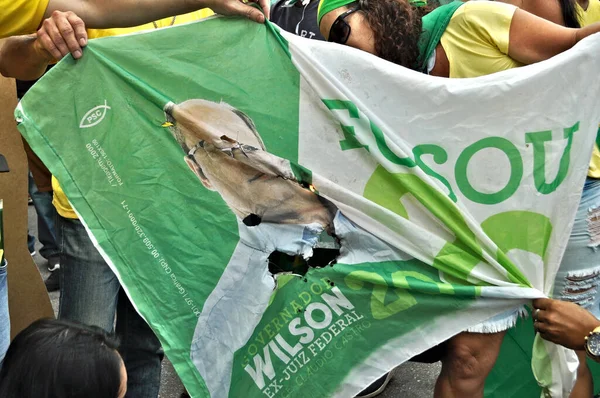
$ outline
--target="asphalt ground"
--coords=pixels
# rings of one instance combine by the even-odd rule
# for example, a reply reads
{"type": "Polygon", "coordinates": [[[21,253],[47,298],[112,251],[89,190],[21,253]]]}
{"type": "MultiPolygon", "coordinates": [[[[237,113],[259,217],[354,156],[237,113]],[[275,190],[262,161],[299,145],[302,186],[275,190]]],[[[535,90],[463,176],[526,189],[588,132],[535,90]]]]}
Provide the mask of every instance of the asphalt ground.
{"type": "MultiPolygon", "coordinates": [[[[405,363],[394,370],[392,378],[384,392],[377,397],[383,398],[429,398],[433,396],[433,388],[440,369],[440,363],[433,364],[405,363]]],[[[184,389],[171,363],[166,358],[163,362],[162,370],[161,385],[159,397],[164,398],[179,398],[184,389]]],[[[37,217],[33,206],[29,206],[28,219],[28,226],[30,233],[37,237],[37,217]]],[[[49,274],[47,270],[47,261],[37,253],[33,258],[43,278],[47,278],[49,274]]],[[[49,294],[55,313],[58,314],[59,291],[49,293],[49,294]]],[[[40,244],[36,241],[36,248],[39,249],[40,244]]]]}

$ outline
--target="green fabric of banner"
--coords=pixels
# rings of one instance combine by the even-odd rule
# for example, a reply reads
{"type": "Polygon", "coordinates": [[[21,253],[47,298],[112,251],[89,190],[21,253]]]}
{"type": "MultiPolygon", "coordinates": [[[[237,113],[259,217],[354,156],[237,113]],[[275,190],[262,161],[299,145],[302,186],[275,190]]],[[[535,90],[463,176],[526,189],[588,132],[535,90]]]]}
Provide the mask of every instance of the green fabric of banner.
{"type": "MultiPolygon", "coordinates": [[[[520,320],[516,326],[508,331],[503,341],[499,356],[492,370],[486,380],[484,397],[489,398],[507,398],[540,397],[541,389],[531,371],[531,361],[534,354],[532,348],[535,338],[533,323],[533,319],[530,315],[527,319],[520,320]]],[[[588,365],[594,381],[594,395],[600,393],[600,368],[595,361],[588,359],[588,365]]]]}
{"type": "Polygon", "coordinates": [[[541,196],[535,179],[545,181],[544,166],[572,152],[582,154],[593,142],[600,115],[594,114],[600,83],[573,70],[594,72],[589,66],[597,61],[581,44],[572,55],[535,66],[544,73],[524,69],[475,81],[465,91],[451,79],[437,79],[398,67],[360,51],[289,35],[274,27],[234,18],[216,17],[188,25],[90,41],[79,61],[66,57],[23,98],[16,112],[20,131],[58,180],[104,258],[122,282],[137,310],[154,330],[191,397],[352,397],[391,368],[469,328],[478,327],[487,334],[514,326],[524,303],[543,295],[539,276],[557,267],[577,204],[567,192],[579,193],[587,165],[586,156],[572,156],[569,162],[560,162],[561,179],[541,196]],[[566,147],[563,134],[526,135],[541,130],[578,130],[566,147]],[[534,93],[543,85],[552,101],[532,101],[521,93],[534,93]],[[498,95],[498,88],[511,73],[519,80],[498,95]],[[525,136],[548,145],[525,146],[525,136]],[[568,82],[555,77],[567,73],[577,77],[568,82]],[[591,99],[582,104],[575,93],[591,99]],[[500,321],[487,321],[508,312],[500,321]]]}
{"type": "MultiPolygon", "coordinates": [[[[183,162],[184,154],[173,139],[165,111],[170,103],[181,104],[193,97],[233,105],[251,119],[268,151],[290,162],[290,169],[303,187],[312,184],[312,171],[298,164],[299,76],[286,52],[285,41],[273,28],[242,21],[232,23],[220,17],[208,21],[129,37],[113,37],[90,42],[82,60],[66,59],[58,64],[23,101],[25,108],[34,109],[50,95],[74,99],[68,111],[57,103],[48,111],[60,115],[58,125],[51,119],[30,120],[25,114],[21,129],[60,182],[73,205],[120,272],[120,277],[140,312],[154,329],[190,394],[195,397],[258,397],[268,393],[271,374],[261,368],[263,359],[273,361],[273,374],[290,379],[285,388],[289,396],[330,396],[352,369],[367,359],[371,351],[379,349],[399,335],[418,330],[435,306],[446,315],[467,310],[479,294],[475,286],[452,286],[442,281],[437,271],[417,260],[350,263],[339,257],[336,266],[320,268],[277,285],[261,292],[259,280],[251,285],[253,296],[266,295],[270,304],[246,342],[232,355],[230,384],[208,377],[217,366],[198,372],[198,361],[220,356],[206,342],[190,348],[191,342],[204,341],[193,332],[221,328],[213,321],[203,327],[201,311],[217,290],[213,290],[235,262],[236,253],[257,262],[255,251],[242,244],[246,233],[218,194],[202,186],[183,162]],[[290,323],[307,320],[317,326],[306,341],[320,344],[336,333],[330,350],[299,353],[302,358],[312,357],[311,366],[294,369],[292,363],[276,362],[276,340],[293,345],[298,332],[290,323]],[[247,47],[253,48],[252,63],[268,60],[261,68],[243,68],[227,78],[220,77],[221,70],[234,70],[248,61],[247,47]],[[197,58],[203,48],[196,35],[220,49],[211,57],[197,58]],[[65,81],[75,69],[89,75],[74,88],[65,81]],[[362,342],[373,349],[356,349],[349,341],[362,342]],[[313,377],[317,363],[327,378],[313,377]],[[433,293],[448,296],[441,302],[431,299],[433,293]],[[168,210],[181,209],[175,219],[168,210]],[[217,389],[231,386],[228,394],[217,389]],[[320,311],[311,313],[311,303],[320,311]],[[202,279],[195,273],[202,268],[202,279]],[[338,360],[327,360],[332,353],[338,360]],[[394,327],[375,327],[384,323],[394,327]],[[319,329],[330,323],[326,332],[319,329]]],[[[369,238],[344,220],[344,227],[365,239],[369,238]]],[[[285,270],[285,257],[277,260],[262,258],[285,270]]],[[[371,247],[392,250],[379,240],[374,240],[371,247]]],[[[251,304],[252,296],[238,300],[251,304]]],[[[235,290],[243,290],[240,280],[235,290]]]]}

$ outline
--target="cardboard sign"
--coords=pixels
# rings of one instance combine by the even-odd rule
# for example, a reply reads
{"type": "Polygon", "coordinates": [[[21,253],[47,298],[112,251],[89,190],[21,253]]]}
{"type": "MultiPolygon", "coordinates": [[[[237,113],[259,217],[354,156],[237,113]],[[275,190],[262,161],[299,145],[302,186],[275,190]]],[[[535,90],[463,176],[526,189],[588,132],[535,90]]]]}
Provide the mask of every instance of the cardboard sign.
{"type": "Polygon", "coordinates": [[[17,103],[15,83],[13,79],[0,78],[0,153],[4,158],[8,166],[9,171],[0,173],[0,197],[4,202],[4,226],[5,240],[4,244],[5,256],[8,262],[8,281],[9,307],[11,323],[11,338],[36,319],[54,316],[50,301],[41,277],[32,259],[27,247],[27,181],[28,166],[21,137],[16,127],[13,114],[14,109],[17,103]]]}

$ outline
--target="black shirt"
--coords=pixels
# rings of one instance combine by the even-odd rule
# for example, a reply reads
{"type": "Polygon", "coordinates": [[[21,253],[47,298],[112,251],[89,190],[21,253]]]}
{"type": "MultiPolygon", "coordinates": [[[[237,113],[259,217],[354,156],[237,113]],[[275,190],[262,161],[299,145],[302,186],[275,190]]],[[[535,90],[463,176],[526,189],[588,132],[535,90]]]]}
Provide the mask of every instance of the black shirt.
{"type": "Polygon", "coordinates": [[[302,37],[325,41],[324,37],[321,34],[317,22],[317,17],[319,0],[312,0],[304,7],[301,1],[297,0],[295,4],[288,6],[285,5],[288,0],[280,0],[271,7],[270,20],[284,30],[302,37]]]}
{"type": "MultiPolygon", "coordinates": [[[[39,80],[37,78],[36,80],[30,81],[26,81],[16,80],[17,93],[17,97],[20,99],[24,96],[27,91],[39,80]]],[[[50,70],[54,65],[53,63],[52,65],[48,65],[46,72],[50,70]]]]}

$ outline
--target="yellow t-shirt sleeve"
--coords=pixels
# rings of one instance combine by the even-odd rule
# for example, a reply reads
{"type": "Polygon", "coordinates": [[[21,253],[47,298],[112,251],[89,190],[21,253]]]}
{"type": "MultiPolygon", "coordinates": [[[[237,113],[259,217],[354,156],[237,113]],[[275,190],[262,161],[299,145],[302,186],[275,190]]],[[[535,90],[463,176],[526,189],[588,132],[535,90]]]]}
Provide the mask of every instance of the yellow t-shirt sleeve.
{"type": "Polygon", "coordinates": [[[0,38],[19,35],[34,33],[40,25],[43,19],[49,0],[0,0],[0,38]]]}
{"type": "Polygon", "coordinates": [[[508,4],[487,1],[483,2],[470,1],[461,6],[452,17],[440,41],[448,58],[451,78],[471,78],[498,72],[520,66],[522,65],[508,55],[510,28],[516,7],[508,4]]]}
{"type": "Polygon", "coordinates": [[[116,36],[160,28],[171,26],[171,24],[176,25],[191,22],[205,18],[214,14],[210,9],[204,9],[196,11],[190,13],[176,16],[174,21],[172,17],[166,18],[150,23],[134,27],[125,28],[103,29],[88,29],[87,31],[89,39],[101,38],[102,37],[116,36]]]}
{"type": "Polygon", "coordinates": [[[461,7],[457,12],[461,13],[455,17],[459,18],[458,22],[462,24],[466,30],[494,45],[498,50],[504,54],[508,54],[510,30],[511,22],[517,7],[509,4],[498,2],[484,2],[470,1],[461,7]]]}

